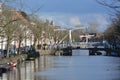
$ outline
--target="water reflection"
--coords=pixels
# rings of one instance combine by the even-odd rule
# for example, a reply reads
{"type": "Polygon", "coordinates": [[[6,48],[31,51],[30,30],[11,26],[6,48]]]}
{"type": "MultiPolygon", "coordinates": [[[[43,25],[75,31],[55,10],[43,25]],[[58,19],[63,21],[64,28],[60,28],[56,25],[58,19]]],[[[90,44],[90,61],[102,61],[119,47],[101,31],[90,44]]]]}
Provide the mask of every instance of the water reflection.
{"type": "Polygon", "coordinates": [[[19,66],[14,68],[13,70],[3,74],[0,80],[120,80],[120,59],[119,57],[115,57],[99,56],[66,56],[41,56],[40,58],[35,60],[36,61],[29,61],[23,62],[20,64],[20,68],[19,66]]]}
{"type": "Polygon", "coordinates": [[[52,63],[51,65],[52,62],[50,57],[48,56],[41,56],[41,57],[37,59],[34,61],[26,61],[19,64],[18,65],[18,66],[13,68],[13,70],[6,72],[8,73],[3,73],[1,77],[0,76],[0,80],[47,80],[45,78],[47,77],[41,76],[42,77],[36,76],[35,77],[35,72],[41,71],[45,71],[50,70],[48,69],[52,67],[52,63]]]}
{"type": "Polygon", "coordinates": [[[8,73],[3,73],[1,79],[2,80],[35,80],[34,77],[34,66],[33,62],[23,62],[23,63],[19,65],[21,66],[14,67],[13,70],[6,72],[8,73]]]}
{"type": "Polygon", "coordinates": [[[120,58],[115,57],[99,56],[73,56],[71,57],[51,57],[51,60],[53,60],[51,64],[52,64],[52,67],[50,68],[46,71],[41,71],[36,74],[40,79],[41,80],[120,80],[120,58]],[[43,78],[40,78],[41,77],[43,78]]]}

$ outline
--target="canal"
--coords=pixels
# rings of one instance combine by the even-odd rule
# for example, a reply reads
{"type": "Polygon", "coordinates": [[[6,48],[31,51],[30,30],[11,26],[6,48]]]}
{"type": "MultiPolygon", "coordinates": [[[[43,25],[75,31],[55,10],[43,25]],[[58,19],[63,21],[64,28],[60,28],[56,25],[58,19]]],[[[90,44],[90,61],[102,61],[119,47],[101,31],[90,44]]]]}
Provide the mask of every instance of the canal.
{"type": "Polygon", "coordinates": [[[18,67],[13,68],[13,70],[9,72],[5,73],[1,76],[0,80],[120,80],[120,57],[101,56],[88,56],[87,53],[88,55],[87,51],[73,51],[73,56],[42,56],[38,59],[36,59],[34,63],[34,61],[29,61],[23,62],[20,66],[20,68],[18,67]]]}

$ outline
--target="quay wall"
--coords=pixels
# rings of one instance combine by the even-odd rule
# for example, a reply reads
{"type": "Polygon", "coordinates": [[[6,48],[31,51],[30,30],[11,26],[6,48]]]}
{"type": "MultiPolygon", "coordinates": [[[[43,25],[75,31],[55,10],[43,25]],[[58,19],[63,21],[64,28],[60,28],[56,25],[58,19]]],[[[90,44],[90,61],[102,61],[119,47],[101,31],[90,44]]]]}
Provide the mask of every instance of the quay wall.
{"type": "Polygon", "coordinates": [[[57,50],[37,50],[41,56],[44,55],[54,55],[56,51],[57,50]]]}
{"type": "Polygon", "coordinates": [[[27,54],[22,54],[20,55],[19,55],[7,58],[4,58],[0,60],[0,65],[6,63],[11,62],[9,61],[17,60],[15,61],[20,60],[22,60],[27,58],[27,54]]]}

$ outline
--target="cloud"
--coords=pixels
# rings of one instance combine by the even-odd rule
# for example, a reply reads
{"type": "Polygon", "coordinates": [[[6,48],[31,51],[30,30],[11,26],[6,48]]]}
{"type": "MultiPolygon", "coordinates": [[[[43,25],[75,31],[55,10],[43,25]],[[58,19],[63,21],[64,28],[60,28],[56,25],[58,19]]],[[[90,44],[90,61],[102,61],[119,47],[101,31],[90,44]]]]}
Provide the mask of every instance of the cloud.
{"type": "Polygon", "coordinates": [[[96,19],[98,23],[101,23],[101,25],[108,25],[108,21],[102,16],[100,15],[95,15],[96,19]]]}
{"type": "Polygon", "coordinates": [[[71,17],[70,20],[71,25],[77,26],[75,25],[80,25],[81,23],[78,16],[73,16],[75,17],[71,17]]]}
{"type": "Polygon", "coordinates": [[[44,13],[40,15],[40,18],[45,19],[53,20],[55,24],[56,25],[60,26],[64,28],[72,28],[70,27],[75,28],[73,27],[77,25],[81,25],[81,24],[85,26],[88,26],[88,23],[92,21],[97,23],[101,25],[98,26],[98,30],[101,32],[102,32],[106,29],[108,24],[109,24],[107,19],[108,15],[107,17],[106,14],[101,14],[103,13],[99,14],[101,13],[92,13],[88,14],[90,13],[86,14],[73,14],[59,13],[44,13]]]}
{"type": "Polygon", "coordinates": [[[99,25],[100,23],[100,26],[98,28],[100,32],[102,32],[107,29],[108,26],[107,25],[109,24],[105,17],[101,15],[94,15],[96,19],[96,21],[99,25]]]}

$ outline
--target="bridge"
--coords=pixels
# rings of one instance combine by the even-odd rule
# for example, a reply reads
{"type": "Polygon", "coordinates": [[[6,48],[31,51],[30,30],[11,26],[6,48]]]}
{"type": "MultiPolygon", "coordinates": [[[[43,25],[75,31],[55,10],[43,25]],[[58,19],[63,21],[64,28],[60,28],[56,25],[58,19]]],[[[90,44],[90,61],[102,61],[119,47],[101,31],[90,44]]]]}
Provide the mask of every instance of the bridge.
{"type": "Polygon", "coordinates": [[[89,51],[89,55],[101,54],[101,53],[97,51],[101,50],[99,51],[104,51],[108,53],[109,53],[110,49],[109,51],[109,48],[105,48],[104,46],[97,46],[98,45],[102,43],[98,42],[86,42],[88,43],[84,42],[71,42],[73,43],[63,44],[59,44],[57,47],[58,51],[61,51],[57,54],[62,55],[72,55],[72,50],[77,50],[75,49],[80,50],[88,50],[89,51]],[[96,46],[94,46],[95,44],[96,46]]]}
{"type": "Polygon", "coordinates": [[[65,48],[69,46],[70,46],[75,49],[76,48],[92,48],[96,47],[92,45],[97,45],[102,43],[100,42],[71,42],[73,43],[63,44],[59,44],[58,47],[61,48],[65,48]]]}
{"type": "MultiPolygon", "coordinates": [[[[61,40],[57,45],[58,50],[63,50],[59,53],[62,53],[63,56],[63,54],[66,55],[72,55],[72,50],[74,49],[89,50],[89,54],[92,55],[94,55],[96,53],[100,54],[96,51],[100,51],[98,50],[102,51],[105,51],[107,54],[111,52],[112,50],[109,48],[105,48],[105,43],[103,42],[93,42],[95,41],[91,42],[93,41],[89,42],[89,39],[92,37],[94,37],[94,35],[90,35],[86,33],[87,34],[81,35],[80,34],[80,38],[83,38],[84,36],[85,40],[84,42],[73,42],[72,39],[72,31],[78,29],[87,29],[84,27],[78,27],[80,28],[71,29],[67,30],[69,31],[69,42],[68,43],[64,43],[63,45],[62,41],[67,37],[67,35],[62,39],[61,40]],[[103,44],[102,45],[102,46],[99,45],[103,44]]],[[[64,31],[66,29],[57,29],[53,31],[62,31],[60,30],[64,31]]]]}
{"type": "MultiPolygon", "coordinates": [[[[112,51],[117,52],[119,52],[111,49],[112,48],[106,48],[102,46],[103,47],[93,47],[95,46],[91,47],[85,46],[89,44],[84,43],[79,43],[79,45],[70,45],[72,46],[68,45],[69,46],[63,45],[65,46],[61,45],[60,48],[59,46],[57,50],[59,51],[58,54],[61,55],[65,56],[63,55],[68,56],[72,56],[73,52],[72,54],[72,50],[88,50],[89,51],[89,55],[101,55],[104,54],[100,52],[103,51],[106,53],[103,55],[110,55],[110,54],[112,51]],[[86,45],[82,47],[79,47],[83,45],[86,45]]],[[[89,43],[90,45],[93,44],[97,44],[95,43],[89,43]]],[[[120,51],[120,50],[119,49],[119,51],[120,51]]]]}

